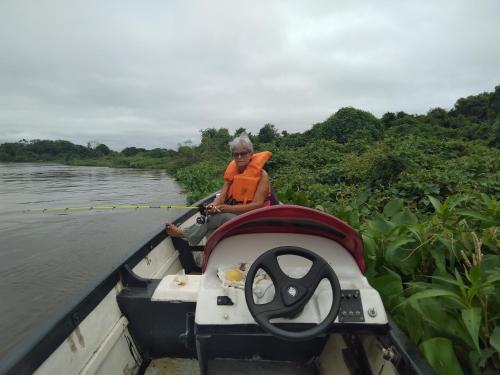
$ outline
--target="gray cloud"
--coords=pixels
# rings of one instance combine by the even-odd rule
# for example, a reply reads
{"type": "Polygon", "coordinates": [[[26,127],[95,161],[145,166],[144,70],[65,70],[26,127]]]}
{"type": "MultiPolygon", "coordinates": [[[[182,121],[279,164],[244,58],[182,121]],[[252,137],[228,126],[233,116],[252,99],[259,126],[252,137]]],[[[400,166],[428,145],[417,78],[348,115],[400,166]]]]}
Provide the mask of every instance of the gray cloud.
{"type": "Polygon", "coordinates": [[[149,147],[173,147],[188,139],[198,141],[200,128],[225,127],[233,130],[241,126],[255,132],[269,121],[283,131],[303,131],[345,106],[353,106],[370,111],[378,116],[387,111],[425,112],[433,107],[452,107],[457,98],[493,89],[500,81],[500,49],[496,47],[500,31],[500,2],[492,0],[478,2],[458,1],[395,2],[383,1],[334,2],[330,1],[261,2],[107,1],[38,1],[4,0],[0,8],[0,142],[37,138],[64,139],[83,144],[90,140],[98,140],[115,149],[131,146],[149,147]]]}

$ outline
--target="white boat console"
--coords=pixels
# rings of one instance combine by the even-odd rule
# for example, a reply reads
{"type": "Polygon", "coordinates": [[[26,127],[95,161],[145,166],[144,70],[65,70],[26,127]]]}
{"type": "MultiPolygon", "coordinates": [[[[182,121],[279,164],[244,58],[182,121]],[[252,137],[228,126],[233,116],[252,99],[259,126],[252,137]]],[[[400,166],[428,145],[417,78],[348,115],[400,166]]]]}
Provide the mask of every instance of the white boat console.
{"type": "MultiPolygon", "coordinates": [[[[270,249],[269,244],[275,247],[291,245],[302,247],[313,251],[327,261],[338,276],[342,292],[339,314],[335,320],[335,325],[350,323],[362,325],[387,325],[387,317],[379,294],[368,283],[351,255],[335,241],[325,238],[301,234],[262,233],[249,235],[243,234],[227,238],[218,243],[211,255],[202,278],[198,294],[195,321],[197,325],[240,325],[257,324],[247,306],[244,289],[224,286],[217,274],[220,268],[234,267],[234,265],[245,264],[249,267],[257,257],[270,249]]],[[[312,297],[305,305],[302,311],[292,319],[278,318],[272,321],[278,323],[310,323],[317,324],[325,318],[332,303],[332,289],[325,278],[318,286],[312,297]]],[[[292,277],[299,277],[305,275],[310,267],[311,262],[302,257],[285,255],[278,259],[280,266],[285,273],[292,277]]],[[[274,288],[272,285],[266,292],[268,301],[273,298],[274,288]]],[[[259,304],[259,297],[261,293],[254,293],[254,301],[259,304]]]]}

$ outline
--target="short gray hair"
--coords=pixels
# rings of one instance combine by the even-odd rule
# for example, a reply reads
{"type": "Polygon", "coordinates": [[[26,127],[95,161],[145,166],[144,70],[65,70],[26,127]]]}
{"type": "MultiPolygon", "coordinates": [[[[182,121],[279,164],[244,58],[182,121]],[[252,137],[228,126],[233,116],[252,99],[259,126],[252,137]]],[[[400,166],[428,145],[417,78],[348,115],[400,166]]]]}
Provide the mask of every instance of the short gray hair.
{"type": "Polygon", "coordinates": [[[248,150],[249,152],[253,152],[253,145],[247,134],[244,132],[238,136],[233,139],[233,141],[229,142],[229,145],[231,152],[237,147],[239,146],[244,148],[248,150]]]}

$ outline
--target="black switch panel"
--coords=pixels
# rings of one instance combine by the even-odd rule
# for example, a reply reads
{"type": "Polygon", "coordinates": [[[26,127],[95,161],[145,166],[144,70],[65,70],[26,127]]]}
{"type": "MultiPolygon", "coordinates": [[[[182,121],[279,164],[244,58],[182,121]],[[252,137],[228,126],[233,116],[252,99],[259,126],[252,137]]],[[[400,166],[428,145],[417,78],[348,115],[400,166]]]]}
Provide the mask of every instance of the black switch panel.
{"type": "Polygon", "coordinates": [[[217,305],[234,305],[233,301],[227,296],[217,296],[217,305]]]}
{"type": "Polygon", "coordinates": [[[360,293],[359,290],[346,290],[341,290],[341,301],[340,308],[338,316],[339,318],[339,322],[365,322],[364,316],[360,293]]]}

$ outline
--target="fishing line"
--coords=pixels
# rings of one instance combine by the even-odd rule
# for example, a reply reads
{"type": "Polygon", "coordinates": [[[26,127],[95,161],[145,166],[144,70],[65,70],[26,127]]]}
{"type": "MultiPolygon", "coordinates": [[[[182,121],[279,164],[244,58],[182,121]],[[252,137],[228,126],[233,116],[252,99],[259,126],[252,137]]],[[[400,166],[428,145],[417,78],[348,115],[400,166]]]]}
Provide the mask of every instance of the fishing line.
{"type": "Polygon", "coordinates": [[[199,208],[199,206],[173,205],[97,205],[95,206],[53,208],[30,209],[22,211],[25,213],[34,213],[57,212],[80,211],[103,210],[126,209],[188,209],[199,208]]]}

